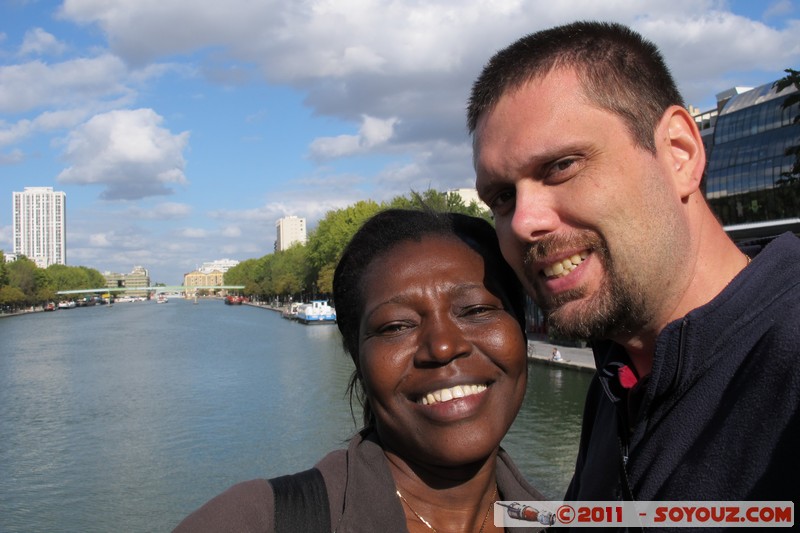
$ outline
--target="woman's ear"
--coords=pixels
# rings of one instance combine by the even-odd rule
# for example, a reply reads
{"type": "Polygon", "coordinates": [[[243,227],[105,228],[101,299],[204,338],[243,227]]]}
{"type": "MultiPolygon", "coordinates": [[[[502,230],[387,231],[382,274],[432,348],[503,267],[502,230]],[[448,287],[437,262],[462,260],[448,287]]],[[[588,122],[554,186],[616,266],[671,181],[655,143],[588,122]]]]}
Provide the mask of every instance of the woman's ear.
{"type": "Polygon", "coordinates": [[[685,199],[699,189],[702,177],[705,171],[706,160],[705,151],[699,130],[693,118],[682,106],[672,106],[665,111],[659,124],[659,134],[658,139],[662,141],[657,148],[663,152],[672,175],[674,184],[681,198],[685,199]]]}

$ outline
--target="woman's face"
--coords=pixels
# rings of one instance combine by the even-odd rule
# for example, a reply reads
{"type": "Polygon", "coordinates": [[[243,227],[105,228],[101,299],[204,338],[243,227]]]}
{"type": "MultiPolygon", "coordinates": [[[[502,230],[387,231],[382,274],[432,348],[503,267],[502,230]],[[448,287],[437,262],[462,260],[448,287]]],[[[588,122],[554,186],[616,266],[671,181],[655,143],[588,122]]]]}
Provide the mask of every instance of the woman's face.
{"type": "Polygon", "coordinates": [[[376,420],[376,426],[384,446],[405,459],[440,466],[463,465],[486,458],[499,444],[518,412],[525,392],[527,376],[526,343],[518,322],[504,306],[500,296],[487,289],[485,265],[481,256],[456,238],[429,236],[418,242],[402,242],[374,260],[367,269],[363,286],[364,304],[359,333],[359,361],[365,389],[376,420]]]}

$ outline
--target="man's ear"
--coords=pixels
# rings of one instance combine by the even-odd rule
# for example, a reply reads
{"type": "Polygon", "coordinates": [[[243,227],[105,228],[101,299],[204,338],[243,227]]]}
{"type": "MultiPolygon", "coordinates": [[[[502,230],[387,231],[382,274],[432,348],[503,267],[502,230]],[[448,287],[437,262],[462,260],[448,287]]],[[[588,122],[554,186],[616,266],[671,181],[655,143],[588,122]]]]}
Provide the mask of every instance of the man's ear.
{"type": "Polygon", "coordinates": [[[661,145],[657,147],[660,152],[663,148],[667,163],[672,173],[675,187],[681,198],[685,199],[698,190],[705,170],[706,160],[705,151],[699,130],[693,118],[685,109],[679,106],[672,106],[665,111],[659,124],[659,139],[661,145]]]}

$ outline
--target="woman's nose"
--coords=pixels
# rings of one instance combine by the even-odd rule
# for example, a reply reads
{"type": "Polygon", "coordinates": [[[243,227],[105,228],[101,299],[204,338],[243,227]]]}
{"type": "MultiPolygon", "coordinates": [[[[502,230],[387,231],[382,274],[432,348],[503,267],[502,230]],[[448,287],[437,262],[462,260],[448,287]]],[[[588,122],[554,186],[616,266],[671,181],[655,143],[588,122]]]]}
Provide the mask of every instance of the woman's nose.
{"type": "Polygon", "coordinates": [[[471,354],[472,349],[472,343],[466,339],[465,335],[453,317],[439,317],[429,320],[425,327],[424,333],[421,344],[417,352],[417,362],[424,364],[447,364],[451,360],[471,354]]]}

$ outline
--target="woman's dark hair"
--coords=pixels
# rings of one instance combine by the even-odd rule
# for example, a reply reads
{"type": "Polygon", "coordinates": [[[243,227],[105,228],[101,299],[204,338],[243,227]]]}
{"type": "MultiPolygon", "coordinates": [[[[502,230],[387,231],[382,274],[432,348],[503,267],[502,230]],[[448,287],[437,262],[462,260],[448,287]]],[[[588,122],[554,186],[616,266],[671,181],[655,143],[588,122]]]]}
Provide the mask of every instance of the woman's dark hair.
{"type": "Polygon", "coordinates": [[[486,220],[456,213],[444,213],[426,210],[388,209],[377,214],[365,222],[346,247],[336,268],[333,281],[333,295],[336,308],[338,327],[342,335],[344,348],[353,360],[356,367],[349,385],[351,400],[354,393],[363,407],[365,428],[374,427],[374,417],[364,392],[359,363],[359,338],[361,318],[364,310],[363,280],[367,270],[376,258],[386,253],[402,242],[419,241],[424,237],[434,236],[459,240],[477,252],[484,259],[487,287],[499,297],[508,311],[516,318],[524,335],[525,331],[524,305],[525,301],[524,292],[514,272],[502,257],[495,230],[486,220]]]}

